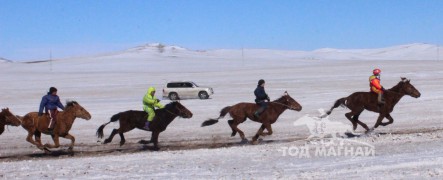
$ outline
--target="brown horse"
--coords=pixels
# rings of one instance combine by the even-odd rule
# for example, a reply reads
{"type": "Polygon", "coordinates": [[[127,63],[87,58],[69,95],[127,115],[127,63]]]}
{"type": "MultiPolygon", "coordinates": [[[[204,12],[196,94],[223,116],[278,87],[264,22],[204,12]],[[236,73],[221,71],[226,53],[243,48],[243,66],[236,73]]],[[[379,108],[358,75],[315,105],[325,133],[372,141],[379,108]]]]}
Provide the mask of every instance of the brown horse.
{"type": "Polygon", "coordinates": [[[362,122],[358,119],[360,114],[366,109],[366,110],[375,112],[379,114],[378,118],[372,130],[376,128],[380,125],[385,126],[393,123],[393,119],[390,114],[393,111],[394,107],[400,100],[404,95],[408,95],[417,98],[421,96],[420,92],[411,84],[409,80],[405,78],[401,78],[401,81],[396,85],[390,89],[384,92],[385,100],[385,104],[379,106],[377,100],[377,94],[370,92],[356,92],[346,97],[337,100],[331,109],[327,112],[325,116],[330,115],[333,109],[339,106],[344,106],[349,108],[351,112],[345,114],[346,118],[351,121],[353,125],[353,129],[356,130],[358,123],[369,132],[370,130],[366,124],[362,122]],[[385,117],[390,121],[383,123],[382,121],[385,117]]]}
{"type": "MultiPolygon", "coordinates": [[[[145,144],[154,143],[154,150],[159,150],[158,145],[158,138],[160,133],[164,131],[171,122],[178,116],[184,118],[191,118],[193,115],[191,111],[190,111],[179,102],[171,102],[161,109],[157,109],[155,112],[156,116],[150,124],[149,127],[152,132],[151,139],[150,141],[140,141],[141,144],[145,144]]],[[[108,124],[119,120],[120,125],[120,129],[114,129],[109,137],[104,142],[104,144],[110,143],[115,135],[118,133],[121,139],[120,146],[121,146],[125,143],[125,139],[123,133],[130,131],[136,128],[147,131],[144,128],[145,122],[146,124],[148,114],[144,111],[140,111],[128,110],[130,111],[121,112],[116,114],[112,116],[110,122],[104,124],[99,127],[97,131],[97,136],[102,139],[104,135],[103,132],[104,127],[108,124]]]]}
{"type": "Polygon", "coordinates": [[[87,120],[91,119],[90,113],[79,104],[75,101],[71,101],[67,103],[64,111],[62,111],[57,114],[57,119],[56,126],[53,132],[52,138],[55,144],[46,144],[43,146],[41,142],[41,133],[49,134],[48,130],[48,126],[50,121],[49,116],[45,114],[39,117],[37,112],[31,112],[27,114],[23,117],[22,127],[28,131],[27,141],[35,145],[40,149],[44,149],[45,151],[49,151],[48,148],[56,148],[60,147],[59,141],[59,137],[70,139],[71,143],[68,150],[72,151],[74,146],[75,138],[69,132],[76,118],[81,118],[87,120]],[[35,137],[35,142],[32,138],[33,134],[35,137]]]}
{"type": "Polygon", "coordinates": [[[233,119],[227,121],[232,130],[231,136],[235,136],[238,131],[243,143],[247,143],[248,141],[244,134],[237,126],[241,123],[245,122],[248,118],[256,122],[263,123],[254,137],[252,143],[257,144],[258,137],[260,136],[272,135],[273,131],[272,130],[271,124],[275,123],[280,115],[286,110],[289,109],[297,111],[302,111],[302,106],[291,97],[289,95],[286,91],[283,96],[276,100],[268,103],[268,108],[260,116],[258,120],[255,116],[254,118],[254,113],[259,107],[259,105],[252,103],[239,103],[232,106],[227,106],[221,110],[220,115],[217,119],[210,119],[202,123],[201,127],[212,125],[218,122],[219,119],[224,117],[228,112],[233,119]],[[262,133],[266,127],[268,133],[262,133]]]}
{"type": "Polygon", "coordinates": [[[2,109],[2,111],[0,113],[0,135],[4,132],[5,128],[6,125],[19,126],[21,123],[22,122],[21,119],[16,116],[9,111],[9,108],[4,108],[6,109],[2,109]]]}

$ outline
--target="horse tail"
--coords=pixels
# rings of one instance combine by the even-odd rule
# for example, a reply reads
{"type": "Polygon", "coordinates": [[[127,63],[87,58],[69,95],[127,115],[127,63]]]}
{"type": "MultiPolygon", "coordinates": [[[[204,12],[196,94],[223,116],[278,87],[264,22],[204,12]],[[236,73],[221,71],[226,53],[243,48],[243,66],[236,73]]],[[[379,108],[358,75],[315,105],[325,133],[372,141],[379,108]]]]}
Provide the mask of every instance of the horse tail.
{"type": "Polygon", "coordinates": [[[331,114],[333,110],[334,109],[340,106],[343,107],[347,106],[346,105],[345,102],[346,104],[347,97],[343,97],[345,98],[341,98],[337,100],[336,101],[329,111],[325,112],[327,113],[321,117],[323,118],[323,116],[326,116],[331,114]]]}
{"type": "Polygon", "coordinates": [[[209,119],[203,122],[201,126],[201,127],[208,126],[218,123],[219,119],[220,119],[226,116],[226,115],[230,110],[232,106],[226,106],[228,107],[224,107],[220,112],[220,116],[218,118],[214,119],[209,119]]]}
{"type": "Polygon", "coordinates": [[[103,131],[106,125],[110,124],[109,123],[118,121],[120,118],[120,114],[122,113],[118,113],[112,116],[110,121],[104,124],[99,127],[96,133],[97,137],[101,139],[101,137],[102,139],[104,135],[103,131]]]}

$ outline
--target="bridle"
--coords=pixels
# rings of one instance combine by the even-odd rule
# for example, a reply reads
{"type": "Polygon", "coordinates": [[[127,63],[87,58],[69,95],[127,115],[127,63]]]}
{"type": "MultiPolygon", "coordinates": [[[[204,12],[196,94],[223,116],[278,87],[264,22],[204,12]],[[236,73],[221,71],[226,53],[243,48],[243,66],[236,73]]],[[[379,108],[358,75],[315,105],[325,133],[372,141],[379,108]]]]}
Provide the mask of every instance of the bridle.
{"type": "MultiPolygon", "coordinates": [[[[9,121],[10,122],[14,122],[12,121],[11,120],[9,117],[10,116],[4,115],[5,119],[5,123],[9,121]]],[[[19,121],[20,123],[21,124],[22,124],[22,120],[21,119],[16,117],[19,121]]]]}
{"type": "Polygon", "coordinates": [[[176,105],[175,108],[177,111],[178,109],[178,113],[177,114],[166,109],[164,109],[165,111],[173,115],[181,117],[183,117],[179,114],[183,114],[183,110],[179,109],[176,105]]]}
{"type": "Polygon", "coordinates": [[[292,107],[282,103],[278,102],[272,102],[274,101],[268,103],[273,103],[281,105],[287,107],[289,109],[294,109],[292,107]]]}

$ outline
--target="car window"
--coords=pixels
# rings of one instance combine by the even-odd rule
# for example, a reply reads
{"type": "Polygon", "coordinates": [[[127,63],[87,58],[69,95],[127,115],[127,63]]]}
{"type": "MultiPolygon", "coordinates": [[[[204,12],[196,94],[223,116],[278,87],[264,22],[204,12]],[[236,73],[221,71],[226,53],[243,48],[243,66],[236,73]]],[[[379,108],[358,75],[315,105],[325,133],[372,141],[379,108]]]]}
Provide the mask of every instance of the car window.
{"type": "Polygon", "coordinates": [[[184,87],[191,88],[194,86],[190,83],[183,83],[185,84],[184,87]]]}
{"type": "Polygon", "coordinates": [[[195,87],[200,87],[194,82],[190,82],[193,84],[194,84],[195,87]]]}
{"type": "Polygon", "coordinates": [[[180,87],[182,86],[178,83],[168,83],[167,86],[169,88],[175,88],[180,87]]]}

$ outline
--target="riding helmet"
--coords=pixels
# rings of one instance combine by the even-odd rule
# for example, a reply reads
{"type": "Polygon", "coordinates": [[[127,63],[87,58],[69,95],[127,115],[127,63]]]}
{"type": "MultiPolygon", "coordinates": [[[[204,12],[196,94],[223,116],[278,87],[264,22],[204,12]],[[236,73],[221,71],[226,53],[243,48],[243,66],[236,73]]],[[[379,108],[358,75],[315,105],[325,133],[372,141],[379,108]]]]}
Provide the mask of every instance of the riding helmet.
{"type": "Polygon", "coordinates": [[[373,72],[374,75],[379,75],[381,72],[381,70],[379,69],[374,69],[373,72]]]}

